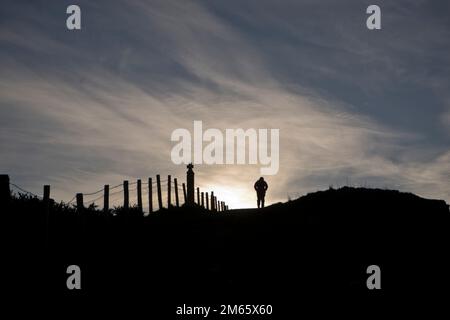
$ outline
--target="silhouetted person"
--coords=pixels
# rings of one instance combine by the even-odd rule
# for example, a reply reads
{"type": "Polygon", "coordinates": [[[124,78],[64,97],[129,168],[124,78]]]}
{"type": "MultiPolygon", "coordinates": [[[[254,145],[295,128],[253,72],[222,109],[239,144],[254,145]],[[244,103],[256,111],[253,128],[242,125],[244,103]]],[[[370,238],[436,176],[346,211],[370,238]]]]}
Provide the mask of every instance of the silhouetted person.
{"type": "Polygon", "coordinates": [[[268,186],[263,177],[259,177],[261,178],[255,182],[254,187],[257,193],[257,204],[258,208],[264,208],[264,202],[266,190],[268,189],[268,186]]]}

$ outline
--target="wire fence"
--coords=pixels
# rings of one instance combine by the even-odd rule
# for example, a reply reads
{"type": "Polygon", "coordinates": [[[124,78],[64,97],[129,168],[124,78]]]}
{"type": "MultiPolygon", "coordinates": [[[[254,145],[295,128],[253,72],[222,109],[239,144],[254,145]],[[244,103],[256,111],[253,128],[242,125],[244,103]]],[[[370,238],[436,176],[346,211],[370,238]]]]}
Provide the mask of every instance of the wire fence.
{"type": "Polygon", "coordinates": [[[11,186],[19,191],[18,193],[29,195],[36,198],[41,199],[42,199],[42,197],[35,194],[13,183],[10,183],[10,187],[11,186]]]}
{"type": "MultiPolygon", "coordinates": [[[[95,191],[75,194],[70,200],[60,202],[64,204],[77,207],[81,204],[82,207],[94,206],[98,209],[108,209],[120,207],[131,207],[136,206],[144,212],[152,212],[156,209],[160,209],[175,206],[180,206],[187,202],[186,195],[186,184],[177,179],[168,176],[164,179],[155,179],[151,178],[147,181],[138,180],[129,182],[125,180],[124,182],[113,186],[106,185],[102,188],[95,191]]],[[[226,211],[228,208],[223,201],[218,201],[217,198],[212,199],[211,196],[214,192],[201,190],[198,187],[193,190],[194,194],[195,204],[202,207],[219,211],[226,211]]],[[[13,193],[25,194],[32,197],[42,200],[45,196],[40,196],[23,188],[15,183],[9,182],[9,187],[13,193]]],[[[50,186],[47,186],[49,191],[50,193],[50,186]]]]}

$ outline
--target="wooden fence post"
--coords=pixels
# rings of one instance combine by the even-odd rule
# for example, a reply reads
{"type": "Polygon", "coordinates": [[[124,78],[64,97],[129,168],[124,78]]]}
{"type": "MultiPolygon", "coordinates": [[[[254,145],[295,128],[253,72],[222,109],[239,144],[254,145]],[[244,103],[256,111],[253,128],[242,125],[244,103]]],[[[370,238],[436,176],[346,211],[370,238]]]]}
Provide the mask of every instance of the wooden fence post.
{"type": "Polygon", "coordinates": [[[0,175],[0,205],[2,205],[5,203],[9,203],[11,196],[10,187],[10,183],[9,176],[5,174],[1,174],[3,175],[0,175]]]}
{"type": "Polygon", "coordinates": [[[206,192],[206,200],[205,198],[206,202],[206,209],[209,210],[209,203],[208,192],[206,192]]]}
{"type": "Polygon", "coordinates": [[[49,244],[50,232],[50,216],[49,212],[50,202],[50,185],[44,185],[43,190],[43,201],[45,213],[45,236],[47,246],[49,244]]]}
{"type": "Polygon", "coordinates": [[[204,192],[201,192],[201,207],[204,208],[204,192]]]}
{"type": "Polygon", "coordinates": [[[175,194],[176,207],[179,207],[179,202],[178,187],[177,178],[174,178],[174,182],[175,194]]]}
{"type": "Polygon", "coordinates": [[[152,178],[148,178],[148,197],[149,209],[149,213],[152,213],[153,211],[153,203],[152,186],[152,178]]]}
{"type": "Polygon", "coordinates": [[[168,194],[167,198],[168,204],[168,208],[172,207],[171,206],[171,175],[168,175],[168,189],[167,187],[168,194]]]}
{"type": "Polygon", "coordinates": [[[214,211],[214,193],[212,190],[211,195],[211,204],[210,208],[211,206],[211,211],[214,211]]]}
{"type": "Polygon", "coordinates": [[[162,200],[161,187],[160,176],[159,174],[156,176],[157,180],[157,192],[158,200],[159,210],[163,209],[162,208],[162,200]]]}
{"type": "Polygon", "coordinates": [[[81,193],[77,193],[76,195],[77,211],[82,211],[84,208],[83,198],[83,194],[81,193]]]}
{"type": "Polygon", "coordinates": [[[143,213],[142,198],[142,188],[141,179],[138,179],[137,182],[137,203],[138,209],[140,213],[143,213]]]}
{"type": "Polygon", "coordinates": [[[123,206],[125,210],[128,210],[129,208],[129,185],[127,180],[125,180],[124,182],[123,180],[124,196],[124,202],[123,206]]]}
{"type": "Polygon", "coordinates": [[[186,187],[185,183],[182,183],[183,190],[184,200],[184,204],[187,204],[187,200],[186,187]]]}
{"type": "Polygon", "coordinates": [[[44,203],[48,203],[50,198],[50,185],[44,185],[43,190],[43,199],[44,203]]]}
{"type": "Polygon", "coordinates": [[[104,207],[103,209],[104,213],[108,213],[109,211],[109,185],[104,185],[104,207]]]}
{"type": "Polygon", "coordinates": [[[200,191],[198,186],[196,192],[197,190],[197,204],[200,205],[200,191]]]}
{"type": "Polygon", "coordinates": [[[215,203],[215,210],[218,211],[219,211],[218,205],[218,201],[217,196],[214,197],[215,203]]]}
{"type": "MultiPolygon", "coordinates": [[[[50,185],[44,185],[43,190],[43,200],[45,211],[47,221],[48,219],[49,212],[50,198],[50,185]]],[[[48,221],[47,222],[48,224],[48,221]]]]}
{"type": "Polygon", "coordinates": [[[194,166],[193,166],[191,162],[187,167],[188,168],[186,182],[187,180],[187,205],[190,206],[194,206],[195,204],[195,190],[194,175],[195,177],[193,170],[192,170],[194,166]]]}

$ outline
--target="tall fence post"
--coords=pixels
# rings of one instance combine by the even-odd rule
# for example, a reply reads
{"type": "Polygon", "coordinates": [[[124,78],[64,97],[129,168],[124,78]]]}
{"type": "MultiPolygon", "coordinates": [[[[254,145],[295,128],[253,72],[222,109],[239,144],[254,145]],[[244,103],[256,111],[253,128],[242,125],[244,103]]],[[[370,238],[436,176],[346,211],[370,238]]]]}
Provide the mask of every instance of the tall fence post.
{"type": "Polygon", "coordinates": [[[187,205],[190,206],[194,206],[195,202],[195,190],[194,177],[194,173],[192,169],[194,167],[191,162],[187,167],[188,168],[187,175],[187,180],[186,178],[187,184],[187,205]]]}
{"type": "Polygon", "coordinates": [[[172,207],[171,206],[171,175],[168,175],[168,189],[167,187],[168,196],[167,194],[168,208],[172,207]]]}
{"type": "MultiPolygon", "coordinates": [[[[50,185],[44,185],[43,188],[43,201],[45,213],[47,217],[45,218],[48,219],[48,218],[50,202],[50,185]]],[[[48,221],[47,222],[48,224],[48,221]]]]}
{"type": "Polygon", "coordinates": [[[187,184],[183,183],[182,184],[184,199],[184,204],[187,204],[187,198],[186,189],[186,185],[187,184]]]}
{"type": "Polygon", "coordinates": [[[84,208],[83,198],[83,194],[81,193],[77,193],[76,196],[77,211],[82,211],[84,208]]]}
{"type": "Polygon", "coordinates": [[[215,204],[215,206],[214,206],[216,211],[219,211],[218,208],[219,210],[218,205],[218,200],[216,195],[214,198],[215,202],[214,200],[215,204]]]}
{"type": "Polygon", "coordinates": [[[208,192],[206,192],[205,196],[206,194],[206,200],[205,198],[206,202],[206,209],[209,210],[209,205],[208,192]]]}
{"type": "Polygon", "coordinates": [[[204,192],[201,192],[201,207],[204,208],[204,192]]]}
{"type": "Polygon", "coordinates": [[[157,190],[158,202],[159,210],[161,210],[163,206],[162,205],[162,200],[161,187],[160,176],[159,174],[156,176],[157,180],[157,190]]]}
{"type": "Polygon", "coordinates": [[[106,213],[110,212],[109,211],[109,185],[104,185],[104,202],[103,211],[106,213]]]}
{"type": "Polygon", "coordinates": [[[176,207],[179,207],[179,202],[178,187],[177,178],[174,178],[174,182],[175,194],[176,207]]]}
{"type": "Polygon", "coordinates": [[[45,233],[46,244],[49,244],[50,234],[50,216],[49,212],[50,202],[50,185],[44,185],[43,190],[43,201],[45,213],[45,233]]]}
{"type": "Polygon", "coordinates": [[[148,197],[149,209],[149,213],[152,213],[153,211],[153,199],[152,178],[148,178],[148,197]]]}
{"type": "Polygon", "coordinates": [[[123,206],[125,210],[128,210],[129,208],[129,187],[128,182],[126,179],[124,182],[123,180],[124,196],[124,202],[123,206]]]}
{"type": "Polygon", "coordinates": [[[43,199],[44,203],[48,204],[50,199],[50,185],[44,185],[43,190],[43,199]]]}
{"type": "Polygon", "coordinates": [[[138,209],[140,213],[143,213],[142,196],[142,188],[141,179],[138,179],[137,182],[137,201],[138,209]]]}
{"type": "Polygon", "coordinates": [[[211,204],[210,208],[211,206],[211,211],[214,211],[214,193],[212,190],[211,195],[211,204]]]}
{"type": "Polygon", "coordinates": [[[196,190],[197,190],[197,203],[200,207],[200,190],[198,186],[196,190]]]}
{"type": "MultiPolygon", "coordinates": [[[[44,185],[43,190],[43,200],[45,211],[47,221],[48,219],[50,202],[50,185],[44,185]]],[[[46,223],[48,224],[48,220],[46,223]]]]}
{"type": "Polygon", "coordinates": [[[11,197],[10,187],[10,183],[9,176],[5,174],[1,174],[3,175],[0,175],[0,205],[2,205],[9,202],[11,197]]]}

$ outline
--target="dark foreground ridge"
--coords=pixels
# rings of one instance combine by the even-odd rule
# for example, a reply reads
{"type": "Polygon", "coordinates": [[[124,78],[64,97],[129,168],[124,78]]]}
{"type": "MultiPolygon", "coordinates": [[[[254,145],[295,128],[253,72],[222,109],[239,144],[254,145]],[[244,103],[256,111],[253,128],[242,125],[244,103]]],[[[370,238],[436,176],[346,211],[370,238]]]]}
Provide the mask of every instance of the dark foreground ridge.
{"type": "Polygon", "coordinates": [[[284,311],[295,308],[300,298],[303,303],[316,298],[334,300],[356,299],[379,303],[402,296],[422,297],[436,294],[448,285],[448,280],[449,208],[445,201],[424,199],[414,195],[396,191],[345,187],[340,189],[315,192],[289,202],[272,205],[263,209],[245,209],[213,214],[198,208],[172,208],[144,217],[131,208],[128,212],[118,210],[115,215],[102,213],[91,208],[80,213],[74,208],[59,204],[52,205],[47,219],[41,201],[27,197],[13,198],[6,213],[17,228],[9,245],[13,257],[6,263],[15,270],[10,277],[19,293],[39,292],[40,297],[86,301],[135,299],[152,308],[162,308],[164,304],[203,303],[247,303],[270,304],[282,303],[284,311]],[[80,265],[82,272],[82,291],[69,291],[66,287],[66,267],[72,264],[80,265]],[[382,290],[367,290],[367,266],[374,264],[381,268],[382,290]],[[29,277],[30,269],[34,275],[31,287],[29,277]]]}

